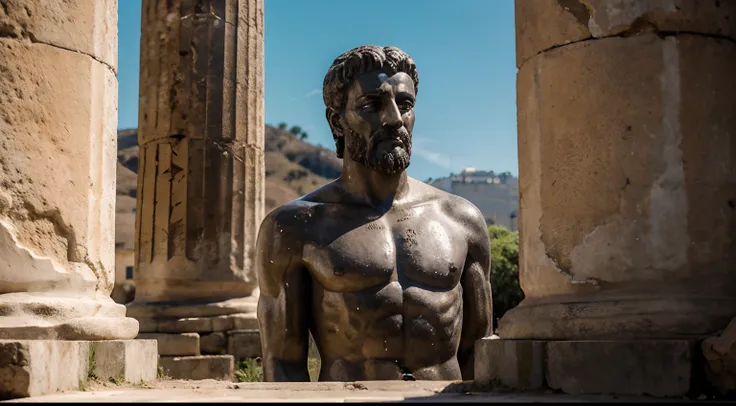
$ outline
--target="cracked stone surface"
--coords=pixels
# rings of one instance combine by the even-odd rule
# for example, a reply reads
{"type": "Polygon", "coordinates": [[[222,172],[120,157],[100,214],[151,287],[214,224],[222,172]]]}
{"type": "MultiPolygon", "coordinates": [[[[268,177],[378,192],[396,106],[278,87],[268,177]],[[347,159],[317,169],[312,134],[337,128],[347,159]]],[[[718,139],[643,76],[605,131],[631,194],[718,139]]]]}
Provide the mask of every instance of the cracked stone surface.
{"type": "Polygon", "coordinates": [[[117,71],[117,42],[109,39],[117,36],[117,0],[96,0],[92,2],[88,0],[2,0],[0,4],[0,37],[12,38],[50,45],[63,49],[84,54],[106,65],[115,72],[117,71]]]}
{"type": "Polygon", "coordinates": [[[515,11],[517,38],[517,66],[519,67],[534,56],[550,49],[581,41],[616,36],[625,37],[644,32],[677,33],[700,34],[706,36],[719,37],[736,41],[736,3],[728,0],[539,0],[532,2],[516,0],[515,11]]]}

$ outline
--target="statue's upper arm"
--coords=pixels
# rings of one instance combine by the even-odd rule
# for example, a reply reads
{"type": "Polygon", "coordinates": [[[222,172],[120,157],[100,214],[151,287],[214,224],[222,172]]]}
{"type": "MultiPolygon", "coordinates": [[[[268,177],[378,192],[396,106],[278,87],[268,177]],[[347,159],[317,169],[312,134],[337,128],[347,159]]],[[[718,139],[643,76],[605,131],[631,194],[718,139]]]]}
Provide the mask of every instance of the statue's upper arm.
{"type": "Polygon", "coordinates": [[[278,296],[284,287],[284,283],[289,273],[298,270],[301,264],[299,256],[301,251],[298,247],[300,238],[295,234],[300,230],[295,230],[279,221],[286,216],[285,211],[289,211],[288,207],[274,210],[265,217],[259,230],[256,249],[256,271],[262,295],[273,296],[278,296]]]}

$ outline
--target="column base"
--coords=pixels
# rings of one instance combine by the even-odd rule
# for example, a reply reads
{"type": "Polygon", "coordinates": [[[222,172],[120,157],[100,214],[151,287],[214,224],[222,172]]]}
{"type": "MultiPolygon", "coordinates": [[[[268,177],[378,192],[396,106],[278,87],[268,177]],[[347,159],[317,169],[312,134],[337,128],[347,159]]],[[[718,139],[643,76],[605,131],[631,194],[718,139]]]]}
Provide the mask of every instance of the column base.
{"type": "Polygon", "coordinates": [[[0,393],[0,400],[44,395],[66,390],[84,390],[88,382],[95,379],[103,381],[112,380],[136,383],[156,380],[158,361],[156,340],[69,341],[53,340],[0,340],[0,382],[2,386],[0,393]]]}
{"type": "Polygon", "coordinates": [[[687,340],[588,341],[549,341],[515,340],[483,338],[475,343],[475,382],[482,384],[500,385],[523,390],[550,388],[561,390],[568,394],[650,395],[660,397],[681,397],[692,391],[698,382],[693,375],[699,354],[695,341],[687,340]]]}
{"type": "Polygon", "coordinates": [[[563,340],[590,340],[669,339],[675,338],[692,339],[704,338],[720,330],[729,323],[736,311],[736,299],[705,295],[698,297],[674,294],[665,296],[635,295],[596,292],[591,295],[578,295],[549,297],[541,299],[526,299],[518,306],[508,311],[499,321],[498,335],[506,339],[563,340]]]}
{"type": "Polygon", "coordinates": [[[125,307],[115,303],[109,297],[81,298],[61,296],[54,292],[21,292],[0,295],[0,339],[27,340],[39,339],[44,340],[101,340],[134,339],[138,332],[138,322],[132,318],[125,317],[125,307]]]}

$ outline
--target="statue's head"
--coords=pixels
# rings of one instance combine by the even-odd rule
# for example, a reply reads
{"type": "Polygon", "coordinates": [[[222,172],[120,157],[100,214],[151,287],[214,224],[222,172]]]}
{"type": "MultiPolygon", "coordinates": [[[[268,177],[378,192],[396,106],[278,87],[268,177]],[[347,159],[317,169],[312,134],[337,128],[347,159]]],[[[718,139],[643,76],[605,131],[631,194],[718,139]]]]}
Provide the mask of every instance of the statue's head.
{"type": "Polygon", "coordinates": [[[346,150],[352,160],[362,165],[389,175],[405,170],[409,166],[411,151],[411,136],[414,123],[414,107],[418,84],[418,77],[416,67],[412,59],[398,48],[373,46],[358,47],[346,52],[335,59],[324,80],[323,96],[326,107],[326,115],[335,140],[337,156],[343,158],[346,150]]]}

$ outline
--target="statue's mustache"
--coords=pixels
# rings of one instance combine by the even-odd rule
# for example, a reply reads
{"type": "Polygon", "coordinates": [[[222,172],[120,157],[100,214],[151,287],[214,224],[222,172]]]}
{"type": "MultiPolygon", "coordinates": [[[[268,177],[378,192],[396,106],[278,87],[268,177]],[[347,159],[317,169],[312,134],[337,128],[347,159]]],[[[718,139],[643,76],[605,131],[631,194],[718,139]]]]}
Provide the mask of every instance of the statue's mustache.
{"type": "Polygon", "coordinates": [[[411,144],[410,135],[408,131],[405,127],[401,127],[395,130],[389,130],[384,127],[373,133],[370,137],[369,143],[370,147],[369,150],[374,150],[379,143],[386,140],[393,140],[398,139],[404,147],[411,144]]]}

